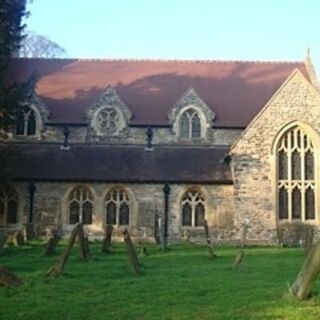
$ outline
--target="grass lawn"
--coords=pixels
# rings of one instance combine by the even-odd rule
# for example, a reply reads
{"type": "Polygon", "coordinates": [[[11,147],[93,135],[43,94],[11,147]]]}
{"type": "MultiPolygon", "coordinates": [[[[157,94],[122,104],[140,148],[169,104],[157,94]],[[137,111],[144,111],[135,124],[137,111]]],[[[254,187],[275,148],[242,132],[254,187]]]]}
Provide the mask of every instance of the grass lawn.
{"type": "MultiPolygon", "coordinates": [[[[0,258],[0,264],[9,268],[25,280],[25,285],[15,289],[6,289],[0,286],[0,320],[17,320],[22,319],[45,320],[138,319],[249,319],[255,320],[264,319],[285,319],[289,320],[302,319],[320,319],[320,279],[313,289],[314,296],[310,300],[298,303],[286,295],[288,283],[293,281],[304,259],[303,249],[259,248],[246,248],[243,262],[238,269],[234,269],[232,264],[237,248],[217,248],[219,257],[211,261],[204,246],[181,245],[173,246],[167,251],[163,252],[151,244],[148,248],[150,255],[141,259],[143,274],[138,277],[132,275],[128,264],[123,244],[114,245],[112,254],[104,255],[99,253],[100,243],[91,244],[92,259],[88,262],[79,261],[76,247],[66,266],[65,275],[58,278],[43,278],[43,274],[47,271],[57,257],[42,257],[43,243],[32,243],[20,248],[11,247],[6,249],[5,255],[0,258]]],[[[63,251],[63,246],[59,246],[59,253],[63,251]]]]}

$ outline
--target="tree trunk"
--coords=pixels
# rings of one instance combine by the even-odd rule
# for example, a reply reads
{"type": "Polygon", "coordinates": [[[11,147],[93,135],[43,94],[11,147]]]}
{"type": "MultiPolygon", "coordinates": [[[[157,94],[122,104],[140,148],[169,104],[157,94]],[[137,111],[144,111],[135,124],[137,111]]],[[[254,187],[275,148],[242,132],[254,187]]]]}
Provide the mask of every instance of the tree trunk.
{"type": "Polygon", "coordinates": [[[207,225],[207,220],[204,220],[204,227],[206,239],[208,251],[210,258],[213,258],[217,256],[215,254],[212,247],[211,240],[209,232],[208,223],[207,225]]]}
{"type": "Polygon", "coordinates": [[[86,242],[85,238],[84,231],[82,223],[79,223],[78,226],[78,235],[79,251],[79,255],[81,259],[86,260],[88,259],[88,254],[86,246],[86,242]]]}
{"type": "Polygon", "coordinates": [[[80,224],[78,223],[73,230],[68,241],[68,243],[64,253],[63,253],[55,263],[48,271],[45,276],[49,276],[51,275],[56,276],[60,276],[63,272],[63,270],[71,252],[74,243],[79,229],[80,224]]]}
{"type": "Polygon", "coordinates": [[[126,228],[123,232],[124,237],[124,241],[126,245],[126,249],[128,257],[131,267],[132,271],[135,275],[139,275],[140,271],[139,262],[135,249],[128,231],[126,228]]]}
{"type": "Polygon", "coordinates": [[[49,240],[46,246],[45,255],[51,255],[55,254],[55,250],[61,238],[59,234],[56,231],[51,238],[49,240]]]}
{"type": "Polygon", "coordinates": [[[238,251],[236,256],[234,260],[234,267],[238,267],[241,263],[243,259],[244,255],[244,251],[240,250],[241,251],[238,251]]]}
{"type": "Polygon", "coordinates": [[[309,253],[305,260],[303,265],[295,281],[290,288],[289,291],[293,296],[299,300],[305,300],[309,295],[313,285],[320,271],[320,240],[312,249],[309,253]]]}
{"type": "Polygon", "coordinates": [[[113,227],[112,225],[107,225],[106,227],[106,231],[105,236],[102,242],[101,253],[108,253],[111,246],[112,237],[113,227]]]}
{"type": "Polygon", "coordinates": [[[7,269],[3,267],[0,267],[0,285],[2,285],[8,288],[17,287],[23,284],[22,280],[19,278],[14,274],[7,269]]]}

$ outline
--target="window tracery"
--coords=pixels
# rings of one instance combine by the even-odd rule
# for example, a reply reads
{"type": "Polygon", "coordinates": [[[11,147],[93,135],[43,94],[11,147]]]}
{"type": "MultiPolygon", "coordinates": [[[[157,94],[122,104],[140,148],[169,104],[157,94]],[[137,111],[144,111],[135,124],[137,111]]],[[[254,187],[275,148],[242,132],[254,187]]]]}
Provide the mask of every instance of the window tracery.
{"type": "Polygon", "coordinates": [[[104,108],[100,111],[99,112],[96,117],[96,122],[98,130],[108,135],[115,133],[119,128],[121,120],[121,119],[120,115],[118,111],[112,108],[106,107],[108,108],[104,108]]]}
{"type": "Polygon", "coordinates": [[[192,227],[203,226],[205,217],[205,203],[203,195],[196,189],[192,188],[185,192],[182,198],[181,204],[182,216],[182,226],[192,227]]]}
{"type": "Polygon", "coordinates": [[[0,190],[0,226],[3,226],[7,224],[14,224],[18,223],[18,198],[17,194],[13,188],[5,188],[0,190]]]}
{"type": "Polygon", "coordinates": [[[27,107],[23,107],[17,112],[16,117],[16,135],[21,136],[33,136],[37,134],[37,121],[35,111],[32,109],[27,107]]]}
{"type": "Polygon", "coordinates": [[[199,115],[197,111],[193,109],[189,109],[182,113],[179,120],[180,126],[180,134],[181,138],[190,139],[196,138],[200,138],[201,136],[201,121],[199,115]]]}
{"type": "Polygon", "coordinates": [[[82,187],[76,187],[70,194],[68,199],[69,213],[69,224],[75,224],[80,222],[86,225],[92,224],[93,204],[93,196],[89,189],[82,187]]]}
{"type": "Polygon", "coordinates": [[[279,219],[298,220],[315,220],[315,214],[315,152],[313,143],[309,136],[299,127],[295,126],[285,133],[281,138],[279,142],[277,151],[278,169],[278,215],[279,219]]]}
{"type": "Polygon", "coordinates": [[[106,224],[114,225],[119,226],[125,225],[129,225],[130,221],[130,202],[128,194],[123,188],[117,187],[108,192],[105,199],[106,217],[106,224]]]}

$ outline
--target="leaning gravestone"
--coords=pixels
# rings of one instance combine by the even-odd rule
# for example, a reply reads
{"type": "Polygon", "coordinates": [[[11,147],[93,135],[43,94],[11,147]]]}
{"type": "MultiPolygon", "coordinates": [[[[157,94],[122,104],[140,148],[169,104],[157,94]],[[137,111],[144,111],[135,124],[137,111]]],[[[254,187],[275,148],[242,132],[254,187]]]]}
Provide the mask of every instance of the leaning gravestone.
{"type": "Polygon", "coordinates": [[[133,244],[129,233],[127,229],[126,228],[123,232],[124,240],[126,247],[127,254],[130,264],[132,271],[135,275],[139,275],[140,271],[139,261],[133,244]]]}
{"type": "Polygon", "coordinates": [[[74,228],[71,234],[66,248],[65,251],[54,264],[48,271],[45,276],[51,276],[49,275],[57,276],[55,277],[60,276],[63,272],[66,263],[68,259],[72,249],[74,243],[78,233],[80,227],[82,227],[82,223],[78,223],[74,228]]]}
{"type": "Polygon", "coordinates": [[[107,225],[106,228],[106,230],[104,238],[102,242],[101,253],[108,253],[110,249],[111,245],[112,238],[113,226],[111,225],[107,225]]]}
{"type": "Polygon", "coordinates": [[[51,255],[55,254],[55,251],[58,244],[61,239],[61,235],[60,235],[59,231],[55,230],[55,232],[54,230],[52,236],[49,240],[46,246],[45,255],[51,255]]]}
{"type": "Polygon", "coordinates": [[[216,255],[213,250],[211,241],[211,237],[210,237],[208,225],[207,220],[204,220],[204,227],[206,240],[208,251],[210,258],[212,258],[216,257],[216,255]]]}
{"type": "Polygon", "coordinates": [[[299,300],[305,300],[310,294],[313,285],[320,271],[320,240],[312,249],[309,253],[305,260],[303,265],[295,281],[292,285],[289,290],[290,294],[299,300]]]}

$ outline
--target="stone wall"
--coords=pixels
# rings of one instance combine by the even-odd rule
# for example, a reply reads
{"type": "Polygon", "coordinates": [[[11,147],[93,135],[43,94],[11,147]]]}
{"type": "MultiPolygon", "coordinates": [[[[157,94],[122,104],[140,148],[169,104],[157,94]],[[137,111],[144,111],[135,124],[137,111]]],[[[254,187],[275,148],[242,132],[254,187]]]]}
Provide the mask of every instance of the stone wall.
{"type": "MultiPolygon", "coordinates": [[[[279,90],[277,94],[272,98],[266,106],[256,117],[246,129],[238,141],[231,150],[234,181],[235,219],[235,229],[239,230],[242,224],[247,217],[250,221],[251,227],[248,237],[253,240],[260,240],[275,241],[275,230],[277,221],[276,216],[276,172],[275,167],[276,159],[272,151],[273,142],[278,133],[290,123],[301,124],[312,128],[317,141],[320,136],[320,99],[319,95],[309,82],[297,71],[279,90]]],[[[319,209],[319,194],[317,194],[317,209],[319,209]]],[[[315,225],[319,224],[319,216],[316,217],[315,225]]],[[[317,153],[316,163],[319,163],[319,154],[317,153]]],[[[319,176],[315,178],[319,181],[319,176]]]]}
{"type": "MultiPolygon", "coordinates": [[[[208,144],[209,140],[211,145],[218,146],[224,146],[233,144],[243,130],[241,129],[226,129],[214,128],[209,130],[210,139],[204,143],[202,140],[194,142],[179,140],[170,127],[158,127],[153,129],[153,144],[157,145],[160,144],[177,144],[181,145],[186,144],[208,144]]],[[[125,135],[117,137],[118,136],[108,137],[91,137],[88,133],[87,126],[70,126],[69,143],[87,143],[94,142],[110,144],[146,144],[146,132],[147,128],[142,127],[129,127],[125,135]]],[[[48,142],[58,142],[63,143],[64,139],[63,130],[63,126],[53,126],[51,125],[46,127],[41,139],[36,139],[37,141],[48,142]]],[[[29,137],[15,137],[11,135],[10,140],[26,141],[25,142],[36,140],[29,137]]]]}
{"type": "MultiPolygon", "coordinates": [[[[164,201],[163,184],[124,184],[122,185],[128,193],[130,200],[130,230],[135,236],[149,240],[154,240],[155,215],[164,216],[164,201]]],[[[67,201],[68,196],[74,187],[80,184],[66,183],[61,182],[47,183],[36,183],[36,190],[34,202],[34,214],[35,220],[41,233],[43,233],[59,225],[63,225],[64,230],[68,232],[72,229],[72,225],[68,225],[69,215],[67,201]]],[[[234,222],[233,215],[233,202],[229,200],[232,199],[233,189],[233,185],[198,185],[197,187],[204,194],[206,205],[206,213],[209,226],[215,234],[219,233],[219,236],[222,240],[228,238],[232,232],[234,222]]],[[[186,234],[187,228],[190,236],[204,239],[203,227],[185,228],[181,226],[181,208],[180,204],[182,195],[192,185],[174,184],[169,187],[171,187],[171,192],[169,198],[169,236],[171,240],[180,239],[186,234]]],[[[82,184],[90,189],[94,198],[93,206],[94,204],[93,224],[87,227],[89,233],[93,236],[102,236],[106,219],[105,215],[104,200],[107,192],[117,185],[100,183],[82,184]]],[[[21,203],[19,219],[21,227],[25,222],[26,224],[29,207],[27,184],[18,182],[15,186],[19,195],[19,202],[21,203]]]]}

